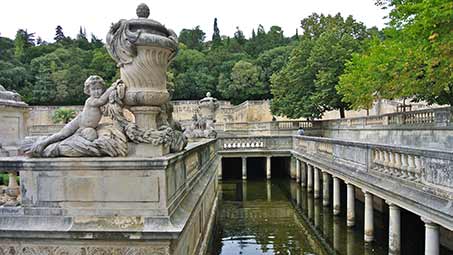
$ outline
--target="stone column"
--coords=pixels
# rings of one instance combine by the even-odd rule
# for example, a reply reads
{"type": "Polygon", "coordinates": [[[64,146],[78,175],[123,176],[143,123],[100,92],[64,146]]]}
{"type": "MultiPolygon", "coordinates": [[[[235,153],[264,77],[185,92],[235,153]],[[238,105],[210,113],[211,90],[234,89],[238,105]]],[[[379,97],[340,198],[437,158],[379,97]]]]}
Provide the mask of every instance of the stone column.
{"type": "Polygon", "coordinates": [[[271,157],[269,156],[267,157],[266,158],[266,177],[268,180],[271,179],[271,157]]]}
{"type": "Polygon", "coordinates": [[[312,192],[313,188],[313,168],[315,168],[311,165],[308,165],[307,163],[308,168],[307,179],[307,190],[308,192],[312,192]]]}
{"type": "Polygon", "coordinates": [[[300,177],[301,175],[300,162],[296,157],[295,161],[296,167],[296,179],[297,183],[299,183],[301,178],[300,177]]]}
{"type": "Polygon", "coordinates": [[[305,163],[301,161],[300,163],[301,165],[301,187],[306,187],[307,183],[307,172],[306,165],[305,163]]]}
{"type": "Polygon", "coordinates": [[[245,180],[247,179],[247,159],[246,157],[242,157],[242,179],[245,180]]]}
{"type": "Polygon", "coordinates": [[[323,172],[323,206],[328,206],[330,202],[330,194],[329,186],[330,188],[329,174],[327,172],[323,172]]]}
{"type": "Polygon", "coordinates": [[[335,215],[339,215],[340,213],[340,181],[338,177],[333,177],[333,214],[335,215]]]}
{"type": "Polygon", "coordinates": [[[396,205],[392,203],[388,203],[389,207],[389,255],[400,255],[401,231],[400,216],[400,208],[396,205]]]}
{"type": "Polygon", "coordinates": [[[353,227],[355,224],[355,196],[354,187],[352,184],[348,183],[347,184],[347,226],[349,227],[353,227]]]}
{"type": "Polygon", "coordinates": [[[314,198],[317,199],[320,197],[320,184],[319,169],[315,167],[313,171],[314,171],[314,198]]]}
{"type": "Polygon", "coordinates": [[[367,191],[363,191],[365,196],[365,209],[364,230],[364,241],[367,242],[372,242],[374,239],[374,229],[373,200],[373,195],[367,191]]]}
{"type": "Polygon", "coordinates": [[[218,178],[216,179],[221,180],[222,180],[222,169],[223,171],[222,166],[222,159],[224,158],[220,157],[220,162],[218,168],[218,178]]]}
{"type": "Polygon", "coordinates": [[[422,218],[422,222],[423,220],[425,224],[425,255],[439,255],[439,226],[436,224],[424,218],[422,218]]]}

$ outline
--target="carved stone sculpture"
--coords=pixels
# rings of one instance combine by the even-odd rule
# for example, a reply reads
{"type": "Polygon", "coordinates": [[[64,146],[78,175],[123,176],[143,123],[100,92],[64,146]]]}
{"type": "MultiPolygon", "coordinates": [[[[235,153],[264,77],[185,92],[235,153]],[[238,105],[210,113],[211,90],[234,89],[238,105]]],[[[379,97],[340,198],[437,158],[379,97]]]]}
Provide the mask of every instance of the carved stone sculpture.
{"type": "Polygon", "coordinates": [[[214,125],[215,121],[216,111],[219,106],[219,104],[216,98],[211,97],[210,91],[208,92],[205,98],[201,99],[199,102],[197,111],[194,115],[192,119],[192,125],[183,133],[189,138],[213,138],[217,137],[217,133],[214,125]]]}
{"type": "Polygon", "coordinates": [[[167,90],[166,73],[168,64],[175,56],[178,44],[176,34],[156,21],[147,18],[149,14],[149,8],[142,3],[137,9],[138,19],[122,20],[113,24],[107,36],[107,49],[120,68],[122,79],[114,83],[111,87],[104,91],[104,82],[101,77],[95,75],[89,77],[85,83],[84,91],[89,97],[86,101],[82,112],[59,132],[51,136],[26,141],[23,147],[25,152],[37,157],[54,157],[65,156],[70,157],[93,156],[127,156],[146,157],[161,156],[170,152],[182,151],[187,144],[187,138],[183,135],[182,130],[172,118],[172,107],[169,103],[170,94],[167,90]],[[128,120],[122,113],[125,108],[134,113],[135,123],[128,120]],[[112,125],[99,124],[103,114],[112,118],[112,125]]]}
{"type": "Polygon", "coordinates": [[[1,84],[0,87],[0,104],[4,104],[9,105],[9,104],[13,105],[17,105],[28,106],[22,100],[20,95],[17,92],[13,91],[9,91],[5,89],[1,84]]]}
{"type": "Polygon", "coordinates": [[[137,9],[138,19],[121,20],[113,24],[107,35],[107,50],[120,68],[121,78],[127,87],[124,99],[124,106],[131,110],[135,117],[137,128],[143,131],[143,134],[136,134],[141,138],[146,137],[161,136],[161,132],[165,132],[167,137],[171,137],[161,146],[151,144],[145,139],[137,139],[137,144],[131,146],[129,151],[135,156],[155,156],[182,150],[186,146],[187,141],[182,132],[173,122],[171,114],[172,108],[169,104],[170,95],[167,89],[166,71],[169,63],[175,57],[178,47],[178,41],[175,33],[158,22],[149,18],[149,8],[144,4],[140,4],[137,9]]]}

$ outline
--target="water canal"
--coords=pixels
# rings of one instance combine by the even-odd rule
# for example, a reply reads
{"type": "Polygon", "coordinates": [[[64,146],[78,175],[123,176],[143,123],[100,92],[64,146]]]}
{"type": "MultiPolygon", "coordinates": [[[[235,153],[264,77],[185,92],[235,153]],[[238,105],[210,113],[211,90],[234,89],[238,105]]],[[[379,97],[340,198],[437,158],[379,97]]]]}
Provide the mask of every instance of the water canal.
{"type": "MultiPolygon", "coordinates": [[[[356,226],[350,229],[346,225],[345,208],[342,208],[342,214],[338,216],[332,215],[332,206],[324,207],[321,200],[313,199],[313,195],[302,188],[294,181],[287,178],[268,180],[263,179],[245,180],[224,180],[220,182],[219,206],[211,248],[208,254],[223,255],[231,255],[242,254],[246,255],[265,254],[316,254],[367,255],[373,254],[378,255],[387,254],[388,216],[379,212],[375,213],[375,233],[376,239],[373,243],[365,244],[363,240],[363,205],[360,201],[356,201],[356,226]]],[[[423,228],[414,228],[415,224],[408,215],[408,220],[404,221],[402,231],[406,237],[402,241],[402,254],[424,254],[424,235],[423,228]]],[[[441,254],[450,254],[447,249],[441,248],[441,254]]]]}

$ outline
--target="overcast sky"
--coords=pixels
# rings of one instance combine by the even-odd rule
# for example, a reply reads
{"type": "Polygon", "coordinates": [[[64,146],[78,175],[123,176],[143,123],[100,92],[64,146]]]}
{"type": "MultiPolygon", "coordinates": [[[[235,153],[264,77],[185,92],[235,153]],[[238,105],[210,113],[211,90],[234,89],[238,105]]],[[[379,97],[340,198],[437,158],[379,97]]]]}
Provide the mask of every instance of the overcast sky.
{"type": "Polygon", "coordinates": [[[85,27],[88,35],[93,33],[98,37],[104,39],[111,23],[123,18],[128,19],[136,17],[135,10],[137,5],[142,2],[146,3],[150,8],[150,18],[156,20],[179,33],[182,28],[192,28],[199,25],[206,34],[206,39],[210,40],[212,35],[214,18],[218,17],[218,25],[222,35],[232,36],[238,25],[248,38],[251,34],[252,29],[262,24],[266,31],[273,25],[277,25],[283,28],[285,36],[292,36],[300,25],[300,20],[314,12],[329,14],[335,14],[339,12],[344,16],[351,15],[357,20],[364,22],[368,27],[375,26],[381,28],[385,26],[383,18],[387,12],[374,5],[375,0],[235,0],[222,1],[210,0],[161,0],[157,1],[137,0],[69,0],[16,0],[12,1],[2,1],[0,9],[0,35],[13,39],[18,28],[26,29],[47,41],[52,42],[55,34],[55,26],[62,25],[65,35],[73,37],[78,33],[80,26],[85,27]]]}

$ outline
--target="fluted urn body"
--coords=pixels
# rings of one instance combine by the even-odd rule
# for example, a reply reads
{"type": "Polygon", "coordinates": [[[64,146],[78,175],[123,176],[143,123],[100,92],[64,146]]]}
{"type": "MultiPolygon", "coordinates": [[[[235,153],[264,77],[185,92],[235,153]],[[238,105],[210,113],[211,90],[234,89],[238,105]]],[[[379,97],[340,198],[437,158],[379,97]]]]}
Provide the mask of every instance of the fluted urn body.
{"type": "Polygon", "coordinates": [[[118,64],[120,68],[121,79],[123,80],[127,88],[124,103],[131,109],[135,116],[137,125],[143,128],[147,129],[151,128],[156,129],[156,117],[160,110],[161,105],[169,101],[169,95],[166,84],[166,72],[169,64],[176,54],[178,46],[177,37],[175,33],[158,22],[148,18],[149,10],[146,5],[142,4],[137,9],[138,18],[129,20],[121,20],[112,26],[107,36],[107,47],[108,51],[118,64]]]}

